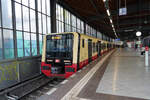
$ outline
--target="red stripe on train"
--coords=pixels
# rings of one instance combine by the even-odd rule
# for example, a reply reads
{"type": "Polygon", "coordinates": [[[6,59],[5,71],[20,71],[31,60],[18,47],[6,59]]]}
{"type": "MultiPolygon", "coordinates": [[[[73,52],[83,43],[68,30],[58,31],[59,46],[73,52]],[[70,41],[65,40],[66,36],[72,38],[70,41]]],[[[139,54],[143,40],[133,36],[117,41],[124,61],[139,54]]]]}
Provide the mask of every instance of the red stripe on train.
{"type": "Polygon", "coordinates": [[[51,64],[47,64],[44,62],[42,62],[41,65],[41,72],[45,74],[46,76],[51,77],[58,76],[62,77],[67,78],[77,71],[77,64],[73,64],[70,66],[65,66],[65,74],[51,74],[51,64]],[[67,73],[66,68],[74,68],[74,72],[68,72],[67,73]],[[48,66],[49,68],[49,70],[43,70],[42,66],[43,67],[44,66],[48,66]]]}
{"type": "MultiPolygon", "coordinates": [[[[41,68],[42,74],[43,72],[46,76],[51,77],[56,76],[60,76],[66,78],[67,78],[76,72],[77,72],[77,64],[73,64],[70,66],[65,66],[65,74],[51,74],[51,69],[50,71],[51,67],[51,64],[47,64],[44,62],[41,63],[41,68]],[[74,68],[74,72],[68,72],[67,73],[66,68],[74,68]],[[44,70],[43,71],[42,66],[48,66],[49,68],[49,70],[44,70]]],[[[79,63],[79,67],[80,69],[87,65],[89,63],[88,60],[88,59],[85,60],[79,63]]],[[[92,57],[92,61],[98,58],[98,55],[96,55],[92,57]]]]}

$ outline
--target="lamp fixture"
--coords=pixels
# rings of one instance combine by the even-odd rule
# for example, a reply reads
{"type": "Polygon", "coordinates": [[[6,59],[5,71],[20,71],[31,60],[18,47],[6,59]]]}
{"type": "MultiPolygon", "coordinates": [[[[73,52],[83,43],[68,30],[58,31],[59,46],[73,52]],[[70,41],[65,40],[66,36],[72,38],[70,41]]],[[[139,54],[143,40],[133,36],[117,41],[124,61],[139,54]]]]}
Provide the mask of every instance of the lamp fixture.
{"type": "Polygon", "coordinates": [[[108,0],[103,0],[103,2],[104,2],[107,14],[112,26],[112,28],[116,37],[117,38],[118,38],[117,34],[115,30],[115,28],[113,24],[112,18],[110,13],[109,8],[107,5],[108,4],[108,0]]]}
{"type": "Polygon", "coordinates": [[[137,37],[141,36],[143,34],[139,31],[137,31],[136,34],[137,37]]]}
{"type": "Polygon", "coordinates": [[[109,17],[110,15],[110,13],[108,9],[107,8],[107,13],[109,17]]]}
{"type": "Polygon", "coordinates": [[[106,0],[103,0],[103,2],[106,2],[106,0]]]}
{"type": "Polygon", "coordinates": [[[112,23],[113,23],[111,18],[110,21],[112,23]]]}

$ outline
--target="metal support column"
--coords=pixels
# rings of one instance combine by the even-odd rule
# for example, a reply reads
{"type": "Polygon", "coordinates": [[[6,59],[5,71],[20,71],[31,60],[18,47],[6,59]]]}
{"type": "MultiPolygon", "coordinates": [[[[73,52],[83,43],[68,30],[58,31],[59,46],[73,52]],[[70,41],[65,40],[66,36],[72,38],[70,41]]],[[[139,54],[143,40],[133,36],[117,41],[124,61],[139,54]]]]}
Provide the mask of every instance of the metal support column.
{"type": "MultiPolygon", "coordinates": [[[[2,59],[6,58],[5,57],[4,53],[5,55],[4,46],[4,41],[3,30],[4,29],[0,28],[1,29],[1,33],[2,39],[1,37],[2,41],[2,59]]],[[[0,1],[0,14],[1,18],[0,16],[1,23],[1,26],[3,26],[2,13],[2,11],[1,0],[0,1]]]]}
{"type": "Polygon", "coordinates": [[[86,34],[86,23],[84,21],[84,34],[86,34]]]}
{"type": "Polygon", "coordinates": [[[38,17],[38,11],[37,13],[38,7],[37,8],[38,3],[37,0],[35,0],[35,4],[36,14],[36,33],[37,41],[36,39],[37,43],[37,54],[40,55],[40,47],[39,44],[40,46],[39,41],[39,32],[38,28],[39,30],[38,17]]]}
{"type": "Polygon", "coordinates": [[[56,33],[56,0],[50,0],[51,4],[51,31],[52,33],[56,33]]]}
{"type": "Polygon", "coordinates": [[[14,46],[14,57],[17,58],[18,57],[17,53],[18,55],[17,50],[17,37],[16,33],[17,35],[16,30],[16,22],[15,9],[15,4],[14,0],[12,0],[12,12],[13,26],[13,31],[14,35],[13,33],[14,46]]]}

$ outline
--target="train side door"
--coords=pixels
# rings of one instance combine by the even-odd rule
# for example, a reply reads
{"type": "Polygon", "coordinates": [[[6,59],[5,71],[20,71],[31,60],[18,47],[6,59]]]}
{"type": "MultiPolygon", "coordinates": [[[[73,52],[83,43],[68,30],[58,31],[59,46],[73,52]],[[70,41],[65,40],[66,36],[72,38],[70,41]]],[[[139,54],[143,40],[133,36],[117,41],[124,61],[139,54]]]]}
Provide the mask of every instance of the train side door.
{"type": "Polygon", "coordinates": [[[101,41],[99,41],[98,44],[98,55],[101,56],[101,41]]]}
{"type": "Polygon", "coordinates": [[[88,61],[91,62],[92,60],[92,40],[90,39],[88,39],[88,61]]]}

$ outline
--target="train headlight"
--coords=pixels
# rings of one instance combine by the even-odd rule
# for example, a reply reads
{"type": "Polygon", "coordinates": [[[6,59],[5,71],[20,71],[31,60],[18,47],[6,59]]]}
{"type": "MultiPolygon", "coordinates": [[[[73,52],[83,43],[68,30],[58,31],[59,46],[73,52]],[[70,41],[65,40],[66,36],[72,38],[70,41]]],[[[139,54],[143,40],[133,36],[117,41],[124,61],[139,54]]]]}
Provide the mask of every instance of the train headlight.
{"type": "Polygon", "coordinates": [[[65,63],[65,65],[71,65],[71,63],[65,63]]]}
{"type": "Polygon", "coordinates": [[[53,62],[53,60],[47,59],[47,62],[53,62]]]}
{"type": "Polygon", "coordinates": [[[71,65],[71,61],[69,60],[64,60],[65,65],[71,65]]]}
{"type": "Polygon", "coordinates": [[[71,61],[69,60],[64,60],[64,63],[71,63],[71,61]]]}

